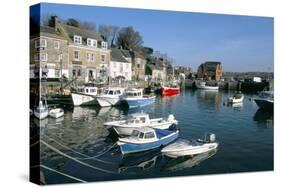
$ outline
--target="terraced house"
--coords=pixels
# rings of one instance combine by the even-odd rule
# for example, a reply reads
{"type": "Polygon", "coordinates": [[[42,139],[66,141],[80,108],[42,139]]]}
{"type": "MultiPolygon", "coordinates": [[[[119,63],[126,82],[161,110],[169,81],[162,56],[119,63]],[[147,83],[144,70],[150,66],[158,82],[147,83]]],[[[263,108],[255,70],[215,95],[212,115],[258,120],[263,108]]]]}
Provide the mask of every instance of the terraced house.
{"type": "Polygon", "coordinates": [[[68,78],[72,79],[76,78],[84,82],[95,81],[93,80],[106,81],[108,76],[109,71],[108,68],[110,60],[110,51],[107,44],[98,33],[88,30],[64,24],[59,22],[58,18],[54,16],[52,21],[53,25],[52,27],[46,26],[41,26],[38,34],[31,39],[30,57],[35,57],[31,61],[31,69],[35,70],[35,68],[40,67],[40,74],[45,74],[47,71],[48,78],[60,78],[62,75],[68,78]],[[32,48],[33,44],[35,48],[32,48]]]}
{"type": "Polygon", "coordinates": [[[31,36],[30,41],[30,77],[32,78],[40,76],[48,76],[48,78],[60,78],[63,74],[65,77],[69,77],[69,73],[68,66],[69,63],[68,58],[68,44],[67,40],[63,37],[59,31],[52,27],[44,26],[40,26],[40,32],[31,36]]]}

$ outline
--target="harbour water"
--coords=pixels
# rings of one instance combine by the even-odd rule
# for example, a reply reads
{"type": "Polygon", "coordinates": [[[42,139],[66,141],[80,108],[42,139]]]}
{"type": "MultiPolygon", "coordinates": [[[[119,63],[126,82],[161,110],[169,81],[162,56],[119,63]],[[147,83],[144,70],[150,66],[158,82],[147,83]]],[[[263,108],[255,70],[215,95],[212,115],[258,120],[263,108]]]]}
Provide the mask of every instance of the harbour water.
{"type": "Polygon", "coordinates": [[[162,97],[157,97],[155,104],[139,109],[129,109],[125,107],[102,108],[96,107],[64,107],[65,113],[64,118],[54,119],[48,118],[40,121],[32,118],[31,122],[36,125],[41,139],[41,171],[47,184],[88,181],[113,180],[194,175],[242,172],[262,171],[273,170],[273,113],[259,110],[255,102],[248,100],[255,95],[246,94],[243,105],[230,106],[224,105],[224,101],[233,94],[221,91],[191,90],[187,89],[176,96],[162,97]],[[162,156],[159,150],[123,157],[115,143],[117,139],[116,135],[110,133],[104,128],[103,123],[111,120],[124,118],[129,114],[141,111],[149,113],[151,117],[165,117],[172,113],[177,118],[180,131],[180,138],[195,139],[202,137],[207,132],[215,133],[219,146],[217,150],[213,152],[192,157],[173,159],[162,156]]]}

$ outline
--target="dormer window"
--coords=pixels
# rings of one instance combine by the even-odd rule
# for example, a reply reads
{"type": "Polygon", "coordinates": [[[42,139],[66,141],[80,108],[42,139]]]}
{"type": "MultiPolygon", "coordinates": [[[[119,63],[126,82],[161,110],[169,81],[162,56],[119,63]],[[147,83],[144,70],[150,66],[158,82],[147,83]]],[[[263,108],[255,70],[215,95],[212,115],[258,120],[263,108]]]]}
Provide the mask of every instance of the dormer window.
{"type": "Polygon", "coordinates": [[[73,40],[75,44],[82,44],[82,37],[77,35],[74,35],[73,40]]]}
{"type": "Polygon", "coordinates": [[[107,42],[102,41],[101,46],[102,49],[107,49],[107,42]]]}
{"type": "Polygon", "coordinates": [[[87,45],[93,47],[97,47],[97,40],[89,38],[87,40],[87,45]]]}

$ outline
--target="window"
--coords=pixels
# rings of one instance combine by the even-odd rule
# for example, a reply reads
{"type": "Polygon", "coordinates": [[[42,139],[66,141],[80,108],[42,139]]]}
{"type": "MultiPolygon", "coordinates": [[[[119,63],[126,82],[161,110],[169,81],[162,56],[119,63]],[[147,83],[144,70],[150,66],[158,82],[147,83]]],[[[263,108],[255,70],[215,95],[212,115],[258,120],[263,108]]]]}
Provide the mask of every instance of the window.
{"type": "Polygon", "coordinates": [[[75,44],[82,44],[82,37],[80,36],[74,35],[74,39],[73,40],[75,44]]]}
{"type": "Polygon", "coordinates": [[[47,54],[45,53],[41,53],[40,56],[40,61],[47,61],[48,57],[47,59],[47,54]]]}
{"type": "Polygon", "coordinates": [[[55,61],[55,62],[59,62],[61,59],[61,54],[55,54],[55,59],[54,57],[55,61]]]}
{"type": "Polygon", "coordinates": [[[139,135],[139,138],[143,139],[142,138],[144,137],[144,133],[142,131],[139,135]]]}
{"type": "Polygon", "coordinates": [[[34,61],[39,61],[39,54],[34,54],[34,61]]]}
{"type": "Polygon", "coordinates": [[[89,38],[87,40],[87,45],[93,47],[97,47],[97,40],[89,38]]]}
{"type": "Polygon", "coordinates": [[[139,131],[135,130],[134,129],[131,135],[131,136],[136,137],[139,135],[139,131]]]}
{"type": "Polygon", "coordinates": [[[95,54],[93,53],[87,53],[87,61],[90,62],[94,62],[95,60],[95,54]]]}
{"type": "Polygon", "coordinates": [[[111,95],[113,95],[113,91],[111,89],[108,94],[111,95]]]}
{"type": "Polygon", "coordinates": [[[138,62],[137,67],[138,68],[140,68],[140,64],[138,62]]]}
{"type": "Polygon", "coordinates": [[[42,47],[46,48],[47,46],[47,40],[45,39],[38,39],[36,40],[35,41],[35,48],[44,48],[42,47]]]}
{"type": "Polygon", "coordinates": [[[107,42],[102,41],[101,46],[102,49],[107,49],[107,42]]]}
{"type": "Polygon", "coordinates": [[[79,51],[74,51],[74,60],[79,61],[79,51]]]}
{"type": "Polygon", "coordinates": [[[101,63],[105,63],[105,55],[101,55],[101,63]]]}
{"type": "Polygon", "coordinates": [[[154,138],[154,133],[153,132],[149,132],[145,134],[145,138],[147,139],[154,138]]]}
{"type": "Polygon", "coordinates": [[[56,49],[60,49],[60,42],[58,41],[54,41],[54,48],[56,49]]]}

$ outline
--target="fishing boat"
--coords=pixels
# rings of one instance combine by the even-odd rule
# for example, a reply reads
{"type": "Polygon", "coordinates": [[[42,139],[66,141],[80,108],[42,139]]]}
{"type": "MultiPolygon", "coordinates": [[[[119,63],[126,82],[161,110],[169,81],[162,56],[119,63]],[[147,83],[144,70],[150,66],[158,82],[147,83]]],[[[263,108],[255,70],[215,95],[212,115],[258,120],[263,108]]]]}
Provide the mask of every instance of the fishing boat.
{"type": "Polygon", "coordinates": [[[258,98],[255,98],[254,100],[258,106],[259,108],[264,109],[273,110],[274,102],[274,92],[272,91],[262,91],[261,93],[260,91],[258,98]]]}
{"type": "Polygon", "coordinates": [[[53,118],[59,118],[63,116],[64,114],[64,110],[61,108],[53,108],[55,109],[51,109],[49,112],[49,116],[53,118]]]}
{"type": "Polygon", "coordinates": [[[103,93],[96,96],[97,102],[98,100],[98,104],[102,107],[110,106],[114,106],[120,104],[122,96],[124,95],[124,89],[119,87],[108,87],[103,93]]]}
{"type": "Polygon", "coordinates": [[[151,149],[155,149],[168,144],[172,142],[178,138],[179,132],[178,130],[174,131],[158,129],[154,129],[149,127],[142,127],[140,128],[134,129],[130,137],[119,138],[117,144],[120,148],[123,155],[151,150],[151,149]]]}
{"type": "Polygon", "coordinates": [[[46,118],[48,115],[49,114],[48,110],[48,106],[46,103],[44,106],[42,99],[41,101],[40,99],[39,104],[34,110],[34,116],[39,119],[41,120],[42,119],[46,118]]]}
{"type": "Polygon", "coordinates": [[[161,87],[161,95],[175,95],[180,93],[180,88],[177,83],[172,83],[165,85],[161,87]]]}
{"type": "Polygon", "coordinates": [[[195,84],[198,89],[213,90],[218,90],[219,88],[219,86],[214,86],[206,85],[206,82],[202,81],[196,81],[195,84]]]}
{"type": "Polygon", "coordinates": [[[229,97],[227,101],[229,101],[227,102],[233,104],[236,103],[242,103],[244,99],[244,95],[242,94],[234,94],[233,96],[229,97]]]}
{"type": "Polygon", "coordinates": [[[94,86],[83,86],[78,88],[74,91],[71,91],[71,95],[74,106],[87,105],[93,105],[97,104],[96,97],[96,96],[98,93],[98,88],[94,86]]]}
{"type": "Polygon", "coordinates": [[[218,143],[216,142],[215,141],[215,135],[213,134],[207,134],[204,139],[192,140],[180,139],[175,142],[174,143],[163,148],[161,151],[163,154],[169,157],[174,158],[185,156],[201,154],[215,149],[218,147],[218,143]]]}
{"type": "Polygon", "coordinates": [[[127,103],[130,108],[139,107],[145,106],[151,104],[155,102],[156,96],[152,94],[150,95],[144,95],[143,93],[143,89],[129,88],[131,89],[126,90],[125,93],[125,97],[123,98],[127,103]]]}
{"type": "Polygon", "coordinates": [[[114,121],[104,123],[105,126],[109,129],[109,128],[113,128],[118,135],[122,136],[127,135],[131,135],[134,129],[140,128],[143,127],[148,127],[160,129],[167,129],[171,127],[171,125],[177,124],[179,122],[175,119],[174,115],[170,114],[167,118],[160,118],[150,119],[149,114],[141,112],[142,113],[136,113],[129,116],[126,120],[114,121]]]}

